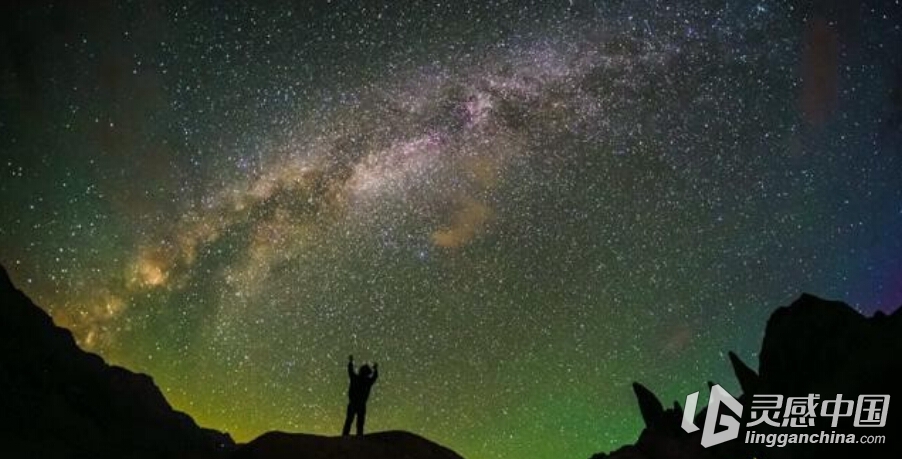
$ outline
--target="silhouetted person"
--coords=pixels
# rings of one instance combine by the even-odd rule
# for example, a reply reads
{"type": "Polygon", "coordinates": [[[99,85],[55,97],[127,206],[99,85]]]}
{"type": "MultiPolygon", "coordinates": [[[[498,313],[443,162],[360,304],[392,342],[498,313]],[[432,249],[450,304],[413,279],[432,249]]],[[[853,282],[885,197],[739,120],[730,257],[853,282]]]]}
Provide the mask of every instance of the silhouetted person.
{"type": "Polygon", "coordinates": [[[354,372],[353,356],[350,355],[348,365],[348,375],[350,380],[348,392],[349,402],[342,435],[345,436],[349,435],[352,422],[356,415],[356,433],[359,437],[363,435],[366,412],[366,405],[370,392],[372,386],[378,378],[378,364],[375,362],[372,369],[366,364],[360,367],[359,372],[354,372]]]}

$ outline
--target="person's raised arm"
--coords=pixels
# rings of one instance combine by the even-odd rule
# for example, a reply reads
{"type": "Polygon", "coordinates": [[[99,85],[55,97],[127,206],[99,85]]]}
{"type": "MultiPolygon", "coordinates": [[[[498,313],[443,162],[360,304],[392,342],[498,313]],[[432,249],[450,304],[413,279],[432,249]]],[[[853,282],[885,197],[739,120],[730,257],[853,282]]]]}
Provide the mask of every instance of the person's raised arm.
{"type": "Polygon", "coordinates": [[[378,377],[378,363],[374,363],[373,368],[373,373],[371,377],[372,382],[374,383],[378,377]]]}
{"type": "Polygon", "coordinates": [[[349,378],[353,378],[355,376],[353,362],[353,355],[349,355],[349,359],[347,367],[348,371],[348,374],[349,378]]]}

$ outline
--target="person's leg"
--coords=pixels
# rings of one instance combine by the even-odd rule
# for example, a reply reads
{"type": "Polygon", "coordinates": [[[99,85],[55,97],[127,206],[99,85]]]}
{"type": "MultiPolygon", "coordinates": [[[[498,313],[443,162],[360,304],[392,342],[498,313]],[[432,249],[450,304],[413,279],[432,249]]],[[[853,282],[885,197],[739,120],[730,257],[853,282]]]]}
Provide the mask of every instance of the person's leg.
{"type": "Polygon", "coordinates": [[[358,408],[357,413],[356,432],[358,436],[362,436],[364,433],[364,426],[366,414],[366,409],[365,405],[358,408]]]}
{"type": "Polygon", "coordinates": [[[350,432],[351,425],[354,417],[354,410],[350,402],[347,407],[346,417],[342,433],[342,436],[349,436],[350,432]]]}

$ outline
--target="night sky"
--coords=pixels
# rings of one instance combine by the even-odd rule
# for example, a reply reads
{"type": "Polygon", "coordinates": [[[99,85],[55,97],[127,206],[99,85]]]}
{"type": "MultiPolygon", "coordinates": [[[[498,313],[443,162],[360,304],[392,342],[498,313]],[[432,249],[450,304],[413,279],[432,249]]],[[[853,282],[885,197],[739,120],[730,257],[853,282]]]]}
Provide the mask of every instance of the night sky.
{"type": "Polygon", "coordinates": [[[448,2],[304,2],[251,5],[241,2],[123,2],[119,5],[4,3],[0,25],[0,259],[21,288],[75,335],[80,345],[119,365],[152,375],[173,406],[243,442],[272,429],[337,435],[344,416],[347,355],[381,365],[370,403],[367,430],[409,429],[471,458],[581,458],[634,441],[643,425],[629,383],[640,380],[668,404],[715,381],[736,390],[725,352],[734,350],[754,367],[768,314],[805,291],[850,303],[866,314],[902,305],[902,9],[899,1],[831,2],[740,1],[448,2]]]}

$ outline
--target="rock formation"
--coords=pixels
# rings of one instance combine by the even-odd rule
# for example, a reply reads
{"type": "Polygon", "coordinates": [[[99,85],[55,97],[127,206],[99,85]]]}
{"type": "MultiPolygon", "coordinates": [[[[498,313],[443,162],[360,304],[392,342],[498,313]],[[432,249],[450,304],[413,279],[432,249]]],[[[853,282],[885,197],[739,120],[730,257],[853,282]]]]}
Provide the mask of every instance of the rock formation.
{"type": "MultiPolygon", "coordinates": [[[[753,394],[779,394],[785,397],[818,394],[821,402],[841,394],[847,399],[855,399],[862,394],[886,394],[897,400],[902,388],[902,307],[890,316],[878,313],[868,319],[844,303],[824,300],[805,293],[790,306],[777,309],[768,321],[760,354],[758,375],[731,351],[729,358],[743,393],[736,397],[744,407],[739,438],[707,448],[701,447],[700,441],[705,422],[706,407],[701,407],[694,420],[700,430],[690,434],[681,429],[682,410],[678,403],[666,411],[656,396],[641,384],[633,384],[640,410],[646,425],[635,444],[626,446],[610,454],[595,454],[592,459],[676,459],[680,458],[715,459],[740,459],[763,458],[771,459],[846,458],[852,456],[877,459],[902,458],[902,415],[888,409],[887,425],[880,428],[852,427],[852,417],[843,417],[836,428],[831,427],[829,418],[817,417],[814,428],[770,427],[755,426],[752,431],[769,435],[830,432],[885,436],[885,444],[788,444],[784,447],[745,443],[746,424],[750,421],[751,403],[753,394]]],[[[707,395],[703,392],[699,396],[700,405],[707,395]]],[[[722,406],[720,414],[729,413],[722,406]]]]}

